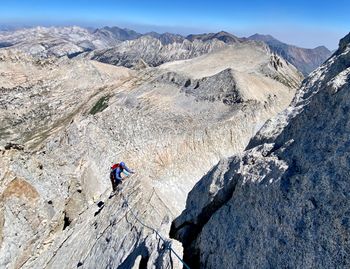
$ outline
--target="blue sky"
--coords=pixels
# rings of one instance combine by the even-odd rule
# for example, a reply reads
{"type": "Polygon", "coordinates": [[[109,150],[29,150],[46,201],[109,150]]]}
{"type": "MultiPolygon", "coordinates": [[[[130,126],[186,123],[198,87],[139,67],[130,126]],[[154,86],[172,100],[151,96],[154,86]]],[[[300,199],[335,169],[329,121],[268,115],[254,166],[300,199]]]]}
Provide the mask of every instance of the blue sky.
{"type": "Polygon", "coordinates": [[[145,1],[125,0],[121,1],[115,0],[85,1],[49,0],[45,1],[39,0],[33,0],[19,1],[0,1],[0,24],[14,25],[77,25],[97,27],[106,25],[113,26],[129,27],[141,32],[155,30],[161,32],[167,31],[185,34],[225,30],[239,36],[247,36],[255,33],[270,34],[285,42],[305,47],[314,47],[320,45],[325,45],[331,49],[336,48],[340,38],[350,31],[350,1],[340,0],[335,1],[291,0],[270,1],[266,0],[226,1],[221,0],[211,1],[182,1],[155,1],[151,0],[145,1]]]}

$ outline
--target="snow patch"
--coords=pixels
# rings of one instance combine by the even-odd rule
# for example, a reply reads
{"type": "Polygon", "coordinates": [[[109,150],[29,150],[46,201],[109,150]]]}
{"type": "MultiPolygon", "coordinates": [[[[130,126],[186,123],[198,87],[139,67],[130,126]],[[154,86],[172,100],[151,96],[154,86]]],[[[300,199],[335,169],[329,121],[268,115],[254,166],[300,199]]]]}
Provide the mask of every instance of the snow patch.
{"type": "Polygon", "coordinates": [[[347,83],[350,72],[350,67],[349,67],[341,72],[330,81],[326,84],[331,87],[331,90],[335,93],[336,93],[347,83]]]}

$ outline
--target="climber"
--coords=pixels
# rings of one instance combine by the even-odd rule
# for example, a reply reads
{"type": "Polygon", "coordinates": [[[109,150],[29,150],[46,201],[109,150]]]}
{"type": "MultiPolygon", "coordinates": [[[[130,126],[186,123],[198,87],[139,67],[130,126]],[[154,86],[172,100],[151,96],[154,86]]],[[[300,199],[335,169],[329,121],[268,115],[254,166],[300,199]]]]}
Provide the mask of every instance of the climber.
{"type": "Polygon", "coordinates": [[[135,172],[129,169],[124,162],[114,164],[111,168],[110,175],[110,177],[112,185],[113,191],[115,191],[117,187],[121,182],[122,184],[122,180],[129,176],[130,174],[134,174],[135,172]],[[126,177],[122,178],[121,173],[122,173],[126,175],[126,177]]]}

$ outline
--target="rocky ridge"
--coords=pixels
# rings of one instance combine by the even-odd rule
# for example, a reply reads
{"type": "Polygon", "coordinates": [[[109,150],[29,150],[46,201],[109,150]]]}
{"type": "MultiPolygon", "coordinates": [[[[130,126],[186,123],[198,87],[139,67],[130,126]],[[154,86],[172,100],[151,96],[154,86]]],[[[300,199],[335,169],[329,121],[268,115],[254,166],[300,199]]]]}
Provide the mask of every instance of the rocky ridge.
{"type": "MultiPolygon", "coordinates": [[[[16,268],[94,268],[98,267],[145,268],[181,268],[151,230],[144,227],[134,217],[134,213],[147,224],[158,229],[163,235],[168,233],[171,220],[183,208],[186,194],[204,173],[221,158],[240,151],[247,145],[249,139],[266,120],[287,106],[294,93],[294,84],[300,76],[296,69],[281,59],[282,66],[277,64],[278,60],[267,50],[242,44],[238,47],[207,54],[197,58],[205,68],[196,72],[188,72],[196,63],[195,59],[137,71],[76,57],[72,59],[51,57],[44,59],[39,59],[10,47],[0,50],[1,95],[0,100],[0,111],[1,121],[6,123],[1,131],[0,188],[0,255],[1,267],[16,268]],[[139,174],[125,181],[122,193],[110,198],[109,166],[112,162],[125,160],[139,174]],[[238,62],[224,61],[212,66],[213,59],[218,56],[229,59],[237,57],[244,49],[246,57],[257,63],[243,68],[238,62]],[[291,84],[284,84],[273,77],[283,77],[291,79],[291,84]],[[240,82],[248,78],[253,78],[249,85],[240,82]],[[251,94],[251,89],[261,89],[258,95],[251,94]],[[223,80],[219,86],[213,83],[219,78],[223,80]],[[125,206],[125,197],[130,207],[125,206]],[[185,171],[183,167],[192,167],[185,171]]],[[[173,242],[174,247],[181,254],[181,249],[173,242]]]]}
{"type": "Polygon", "coordinates": [[[349,217],[349,156],[348,152],[349,140],[349,118],[347,112],[350,106],[349,102],[350,34],[340,41],[339,48],[329,60],[309,76],[298,91],[289,108],[266,123],[256,136],[252,139],[244,152],[222,160],[207,173],[196,185],[189,194],[185,210],[172,224],[171,235],[181,241],[184,247],[184,259],[193,268],[271,268],[345,268],[349,267],[349,238],[350,234],[349,217]]]}
{"type": "Polygon", "coordinates": [[[180,43],[174,43],[163,45],[160,40],[150,36],[143,36],[140,38],[123,42],[111,48],[104,50],[99,50],[89,53],[86,57],[94,60],[119,66],[124,66],[129,68],[133,68],[138,65],[141,60],[145,62],[149,66],[155,67],[167,62],[192,58],[218,50],[227,46],[224,42],[217,40],[211,40],[207,42],[204,42],[196,40],[192,42],[185,40],[180,43]]]}

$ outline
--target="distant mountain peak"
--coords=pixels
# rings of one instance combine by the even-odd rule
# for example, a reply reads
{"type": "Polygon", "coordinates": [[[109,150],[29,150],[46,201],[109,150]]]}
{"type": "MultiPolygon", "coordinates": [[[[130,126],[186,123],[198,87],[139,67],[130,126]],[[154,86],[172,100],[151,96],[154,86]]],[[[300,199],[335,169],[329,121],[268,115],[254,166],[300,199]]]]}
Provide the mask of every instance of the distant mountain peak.
{"type": "Polygon", "coordinates": [[[160,33],[162,34],[153,31],[151,32],[145,33],[144,36],[150,36],[154,38],[159,39],[163,45],[165,45],[173,43],[181,43],[183,42],[185,38],[182,36],[178,34],[168,33],[170,32],[160,33]]]}
{"type": "Polygon", "coordinates": [[[253,35],[248,37],[249,40],[260,41],[264,42],[269,46],[273,44],[276,45],[282,46],[287,44],[284,43],[277,39],[271,35],[267,34],[268,35],[260,34],[257,33],[253,35]]]}
{"type": "Polygon", "coordinates": [[[270,35],[263,35],[257,33],[247,38],[251,40],[266,42],[265,43],[269,46],[270,50],[284,58],[295,66],[306,76],[311,72],[318,67],[331,55],[331,51],[330,51],[324,46],[319,46],[313,49],[302,48],[292,45],[287,44],[282,42],[270,35]]]}
{"type": "Polygon", "coordinates": [[[138,38],[142,36],[143,35],[133,30],[126,28],[123,29],[119,27],[115,26],[111,27],[107,26],[104,27],[99,29],[96,29],[95,33],[99,34],[100,33],[105,35],[107,34],[111,35],[116,39],[121,41],[130,40],[138,38]]]}
{"type": "Polygon", "coordinates": [[[221,30],[221,31],[218,32],[214,35],[225,35],[234,36],[234,35],[226,31],[221,30]]]}
{"type": "Polygon", "coordinates": [[[189,35],[185,38],[191,41],[193,41],[196,39],[200,40],[205,42],[206,41],[214,39],[217,39],[222,41],[228,44],[236,43],[241,42],[241,39],[232,34],[225,31],[221,31],[216,33],[194,34],[189,35]]]}
{"type": "Polygon", "coordinates": [[[263,41],[267,40],[265,41],[270,40],[275,40],[281,42],[275,38],[271,35],[267,34],[267,35],[256,33],[255,34],[248,37],[248,39],[255,40],[263,41]]]}

